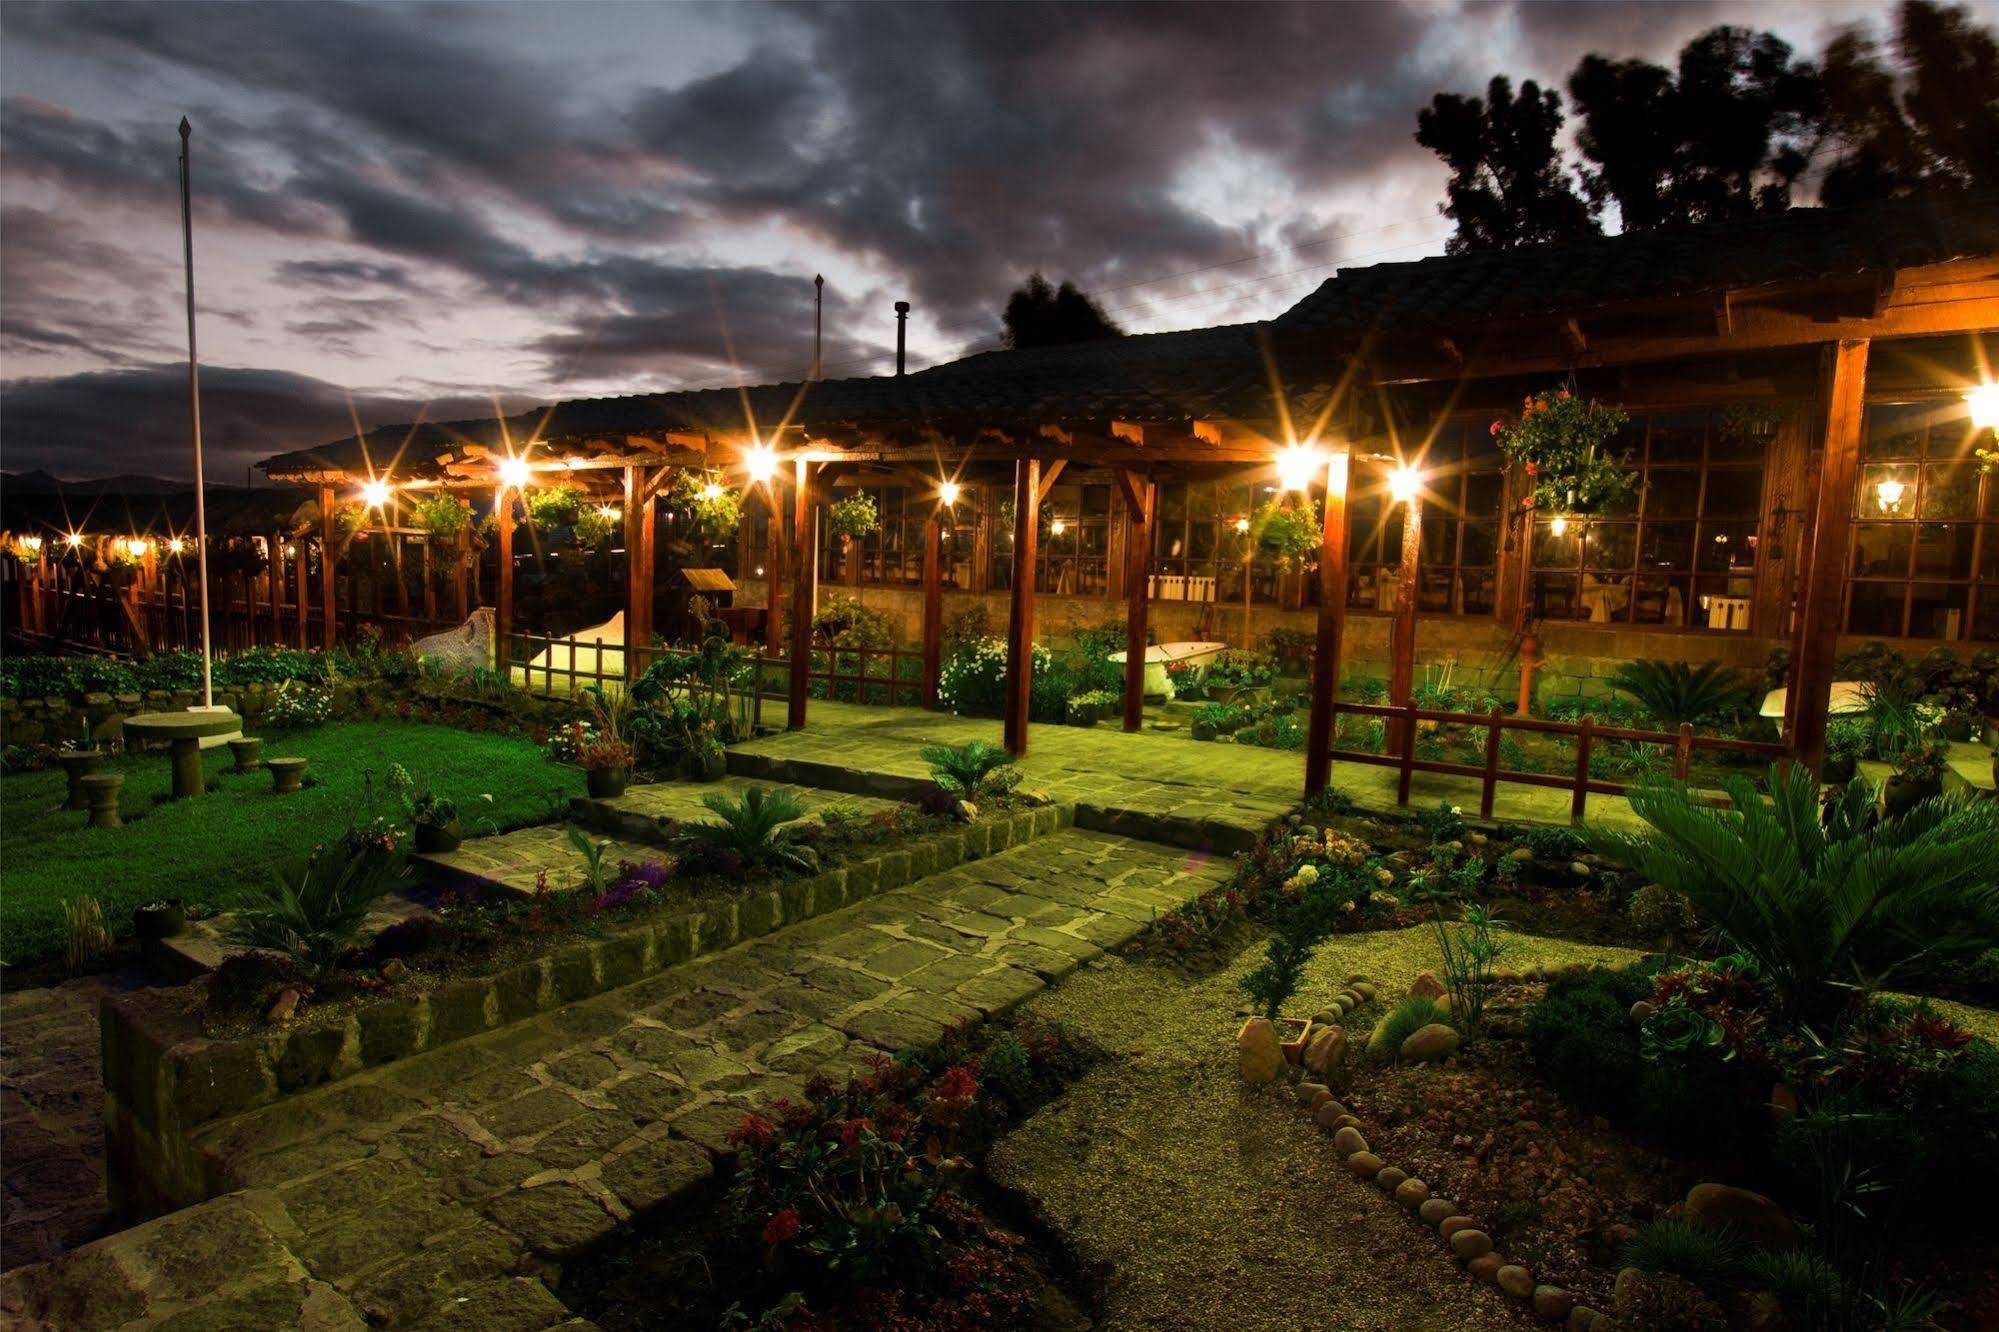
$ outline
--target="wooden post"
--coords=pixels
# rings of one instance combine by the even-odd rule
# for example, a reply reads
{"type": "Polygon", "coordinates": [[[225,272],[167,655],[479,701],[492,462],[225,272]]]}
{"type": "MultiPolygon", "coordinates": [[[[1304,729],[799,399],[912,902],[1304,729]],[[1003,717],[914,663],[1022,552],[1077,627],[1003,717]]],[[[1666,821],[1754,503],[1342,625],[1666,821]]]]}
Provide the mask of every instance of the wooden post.
{"type": "Polygon", "coordinates": [[[470,527],[469,520],[466,526],[461,527],[455,538],[454,579],[454,602],[457,622],[463,624],[469,616],[470,542],[470,527]]]}
{"type": "Polygon", "coordinates": [[[1593,745],[1594,718],[1586,714],[1582,719],[1578,730],[1575,769],[1571,805],[1571,822],[1580,821],[1584,817],[1588,792],[1589,766],[1593,745]]]}
{"type": "Polygon", "coordinates": [[[1140,730],[1143,722],[1143,686],[1148,639],[1149,595],[1154,552],[1159,490],[1153,479],[1120,469],[1119,478],[1125,497],[1125,543],[1128,560],[1125,577],[1127,620],[1123,729],[1128,733],[1140,730]]]}
{"type": "Polygon", "coordinates": [[[782,588],[784,564],[784,518],[776,476],[774,474],[765,486],[765,498],[769,513],[765,567],[766,579],[766,614],[764,641],[765,651],[773,657],[780,653],[782,641],[782,588]]]}
{"type": "Polygon", "coordinates": [[[438,615],[438,600],[433,553],[435,542],[427,534],[421,545],[422,611],[427,627],[434,626],[438,615]]]}
{"type": "Polygon", "coordinates": [[[1398,754],[1399,766],[1397,804],[1406,807],[1410,798],[1413,775],[1414,743],[1416,732],[1415,705],[1409,701],[1401,704],[1401,716],[1397,726],[1400,741],[1398,754]]]}
{"type": "Polygon", "coordinates": [[[283,646],[283,615],[285,580],[284,536],[281,531],[272,531],[267,538],[267,569],[271,639],[272,646],[283,646]]]}
{"type": "Polygon", "coordinates": [[[1791,740],[1793,753],[1816,775],[1821,770],[1841,615],[1864,414],[1864,395],[1869,343],[1865,339],[1844,341],[1825,349],[1820,372],[1823,454],[1799,651],[1794,655],[1791,677],[1794,723],[1791,740]]]}
{"type": "Polygon", "coordinates": [[[1413,494],[1405,503],[1405,519],[1403,527],[1398,592],[1391,639],[1391,671],[1390,704],[1401,705],[1409,703],[1412,695],[1421,528],[1421,497],[1413,494]]]}
{"type": "Polygon", "coordinates": [[[396,606],[399,617],[406,619],[411,615],[412,603],[408,586],[405,559],[405,538],[396,526],[385,527],[384,535],[389,544],[392,555],[392,571],[395,582],[396,606]]]}
{"type": "MultiPolygon", "coordinates": [[[[302,650],[308,647],[309,639],[309,586],[310,538],[301,531],[295,544],[294,567],[295,634],[298,647],[302,650]]],[[[186,601],[186,582],[183,574],[183,603],[186,601]]]]}
{"type": "Polygon", "coordinates": [[[623,470],[622,483],[623,542],[626,556],[625,650],[623,654],[623,678],[628,683],[634,680],[639,672],[636,649],[641,641],[645,611],[644,601],[649,597],[650,587],[643,584],[643,538],[641,532],[641,513],[644,478],[642,468],[627,465],[623,470]]]}
{"type": "Polygon", "coordinates": [[[642,650],[650,647],[654,631],[654,615],[656,564],[656,521],[657,487],[649,487],[641,503],[639,516],[640,582],[639,610],[640,620],[636,635],[630,639],[642,650]]]}
{"type": "Polygon", "coordinates": [[[321,593],[323,612],[321,643],[323,648],[330,650],[336,646],[337,636],[336,583],[337,539],[334,508],[334,490],[323,485],[319,490],[321,557],[321,593]]]}
{"type": "Polygon", "coordinates": [[[923,557],[923,608],[922,641],[924,683],[922,699],[924,708],[933,710],[937,707],[938,681],[941,664],[942,601],[941,594],[941,539],[943,510],[941,502],[933,507],[925,523],[923,557]]]}
{"type": "Polygon", "coordinates": [[[794,480],[791,616],[789,688],[787,727],[794,730],[805,726],[807,718],[808,680],[814,579],[816,571],[816,512],[812,501],[810,465],[802,458],[796,460],[794,480]]]}
{"type": "Polygon", "coordinates": [[[1319,561],[1320,592],[1310,687],[1305,790],[1308,797],[1326,788],[1329,782],[1347,593],[1348,569],[1347,496],[1350,456],[1344,449],[1333,454],[1328,469],[1319,561]]]}
{"type": "Polygon", "coordinates": [[[514,532],[513,495],[503,487],[495,507],[497,546],[497,562],[494,634],[494,665],[504,681],[509,678],[509,637],[513,630],[513,596],[514,580],[513,557],[514,532]]]}
{"type": "Polygon", "coordinates": [[[1013,562],[1003,720],[1003,744],[1016,759],[1026,754],[1032,678],[1033,617],[1038,533],[1038,512],[1041,466],[1039,459],[1024,459],[1016,463],[1014,494],[1014,527],[1013,562]]]}
{"type": "Polygon", "coordinates": [[[1676,732],[1673,773],[1675,780],[1684,783],[1688,778],[1693,750],[1693,726],[1689,723],[1682,723],[1676,732]]]}
{"type": "Polygon", "coordinates": [[[1489,710],[1487,732],[1484,746],[1480,817],[1485,820],[1493,817],[1502,734],[1502,710],[1497,704],[1489,710]]]}

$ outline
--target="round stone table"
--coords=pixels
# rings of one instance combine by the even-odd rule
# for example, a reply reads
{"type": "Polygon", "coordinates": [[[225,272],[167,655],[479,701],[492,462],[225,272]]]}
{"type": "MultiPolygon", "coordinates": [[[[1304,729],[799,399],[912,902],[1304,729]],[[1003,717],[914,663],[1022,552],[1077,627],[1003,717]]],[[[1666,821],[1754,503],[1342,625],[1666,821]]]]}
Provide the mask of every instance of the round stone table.
{"type": "Polygon", "coordinates": [[[199,745],[202,738],[240,732],[242,719],[230,709],[140,714],[125,719],[123,729],[127,742],[164,741],[170,743],[173,774],[173,797],[177,799],[198,796],[205,790],[199,745]]]}

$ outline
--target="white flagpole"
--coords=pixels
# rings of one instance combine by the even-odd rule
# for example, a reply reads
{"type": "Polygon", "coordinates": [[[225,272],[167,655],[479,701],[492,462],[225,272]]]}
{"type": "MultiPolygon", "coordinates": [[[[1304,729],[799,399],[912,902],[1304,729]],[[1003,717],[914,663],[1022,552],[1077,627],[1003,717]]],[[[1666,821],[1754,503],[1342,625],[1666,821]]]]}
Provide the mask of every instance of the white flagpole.
{"type": "Polygon", "coordinates": [[[185,115],[179,122],[180,145],[179,172],[184,242],[189,360],[188,365],[189,402],[194,453],[198,568],[201,591],[202,678],[202,705],[204,709],[213,707],[208,568],[205,523],[205,505],[196,331],[191,222],[189,144],[191,126],[185,115]]]}

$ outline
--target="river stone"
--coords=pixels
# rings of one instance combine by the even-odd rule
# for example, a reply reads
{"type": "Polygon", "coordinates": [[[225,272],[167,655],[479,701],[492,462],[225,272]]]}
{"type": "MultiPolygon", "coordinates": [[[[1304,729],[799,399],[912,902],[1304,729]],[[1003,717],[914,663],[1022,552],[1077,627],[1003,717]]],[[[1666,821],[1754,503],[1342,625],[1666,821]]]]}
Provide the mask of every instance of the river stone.
{"type": "Polygon", "coordinates": [[[1449,1199],[1430,1197],[1421,1201],[1418,1210],[1418,1217],[1428,1225],[1437,1226],[1450,1217],[1457,1215],[1454,1202],[1449,1199]]]}
{"type": "Polygon", "coordinates": [[[1462,1260],[1471,1260],[1492,1252],[1493,1246],[1491,1239],[1485,1232],[1475,1229],[1461,1229],[1449,1234],[1449,1241],[1456,1256],[1462,1260]]]}
{"type": "Polygon", "coordinates": [[[1797,1230],[1782,1208],[1768,1197],[1749,1190],[1705,1181],[1693,1187],[1686,1197],[1685,1214],[1689,1224],[1710,1229],[1730,1228],[1739,1237],[1766,1249],[1788,1249],[1797,1243],[1797,1230]]]}
{"type": "Polygon", "coordinates": [[[1414,1211],[1428,1200],[1429,1190],[1426,1182],[1416,1178],[1409,1178],[1398,1184],[1394,1191],[1395,1199],[1407,1209],[1414,1211]]]}
{"type": "Polygon", "coordinates": [[[1336,1118],[1331,1127],[1335,1132],[1339,1129],[1349,1127],[1361,1130],[1364,1126],[1360,1119],[1349,1112],[1336,1118]]]}
{"type": "Polygon", "coordinates": [[[1448,1239],[1459,1231],[1478,1229],[1478,1223],[1472,1218],[1459,1214],[1452,1214],[1437,1224],[1441,1236],[1448,1239]]]}
{"type": "Polygon", "coordinates": [[[1559,1322],[1568,1319],[1574,1307],[1574,1295],[1561,1287],[1543,1284],[1535,1287],[1532,1293],[1532,1306],[1537,1316],[1552,1322],[1559,1322]]]}
{"type": "Polygon", "coordinates": [[[1242,1081],[1251,1084],[1262,1084],[1274,1081],[1286,1064],[1275,1027],[1268,1018],[1257,1016],[1246,1021],[1238,1035],[1239,1068],[1242,1081]]]}
{"type": "Polygon", "coordinates": [[[1643,1272],[1635,1267],[1625,1267],[1619,1271],[1614,1281],[1613,1294],[1613,1304],[1620,1315],[1627,1313],[1631,1308],[1633,1299],[1645,1280],[1643,1272]]]}
{"type": "Polygon", "coordinates": [[[1379,1157],[1368,1151],[1361,1151],[1351,1154],[1347,1159],[1347,1165],[1351,1173],[1362,1179],[1373,1179],[1385,1165],[1379,1157]]]}
{"type": "Polygon", "coordinates": [[[1336,1122],[1344,1118],[1351,1118],[1345,1107],[1335,1100],[1328,1100],[1319,1104],[1314,1111],[1315,1121],[1321,1129],[1333,1132],[1344,1126],[1336,1122]]]}
{"type": "Polygon", "coordinates": [[[1409,1178],[1406,1171],[1394,1166],[1385,1166],[1376,1174],[1376,1183],[1383,1189],[1391,1193],[1409,1178]]]}
{"type": "Polygon", "coordinates": [[[1630,1020],[1635,1024],[1641,1025],[1657,1012],[1657,1005],[1648,1000],[1640,1000],[1633,1003],[1629,1011],[1630,1020]]]}
{"type": "Polygon", "coordinates": [[[1345,1030],[1337,1025],[1331,1025],[1315,1034],[1306,1047],[1303,1057],[1303,1065],[1310,1073],[1323,1074],[1340,1063],[1345,1053],[1347,1038],[1345,1030]]]}
{"type": "Polygon", "coordinates": [[[1505,1264],[1504,1256],[1496,1252],[1488,1252],[1467,1262],[1467,1271],[1474,1278],[1481,1281],[1492,1282],[1496,1280],[1497,1274],[1505,1264]]]}
{"type": "Polygon", "coordinates": [[[1532,1296],[1535,1284],[1530,1273],[1525,1267],[1513,1264],[1509,1264],[1499,1268],[1495,1277],[1496,1284],[1507,1294],[1517,1299],[1526,1299],[1532,1296]]]}
{"type": "Polygon", "coordinates": [[[1399,1057],[1404,1062],[1425,1062],[1449,1056],[1458,1049],[1460,1042],[1459,1034],[1449,1026],[1439,1023],[1433,1023],[1420,1028],[1405,1039],[1400,1048],[1399,1057]]]}
{"type": "Polygon", "coordinates": [[[1424,971],[1419,973],[1411,983],[1408,993],[1411,997],[1426,997],[1439,1000],[1447,993],[1446,988],[1438,978],[1431,971],[1424,971]]]}
{"type": "Polygon", "coordinates": [[[1364,1135],[1355,1127],[1341,1127],[1334,1135],[1333,1143],[1335,1148],[1344,1155],[1350,1156],[1356,1153],[1369,1151],[1369,1147],[1364,1135]]]}
{"type": "Polygon", "coordinates": [[[1308,1081],[1299,1083],[1295,1089],[1295,1096],[1299,1103],[1309,1109],[1316,1109],[1322,1098],[1330,1098],[1330,1090],[1322,1084],[1308,1081]]]}
{"type": "Polygon", "coordinates": [[[1589,1332],[1600,1313],[1587,1305],[1575,1304],[1568,1313],[1565,1326],[1565,1332],[1589,1332]]]}

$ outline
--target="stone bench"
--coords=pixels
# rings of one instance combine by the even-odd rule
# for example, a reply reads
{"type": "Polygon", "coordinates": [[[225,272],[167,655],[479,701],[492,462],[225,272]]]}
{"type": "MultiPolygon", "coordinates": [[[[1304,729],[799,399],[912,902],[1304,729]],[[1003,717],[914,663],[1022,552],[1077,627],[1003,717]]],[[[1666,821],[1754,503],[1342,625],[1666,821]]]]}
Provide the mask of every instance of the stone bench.
{"type": "Polygon", "coordinates": [[[292,757],[266,759],[263,765],[271,771],[275,793],[280,795],[296,793],[301,790],[308,763],[307,759],[292,757]]]}
{"type": "Polygon", "coordinates": [[[87,826],[91,828],[114,829],[122,826],[119,807],[120,792],[125,780],[124,775],[116,774],[93,773],[81,777],[80,783],[87,800],[88,817],[87,826]]]}

